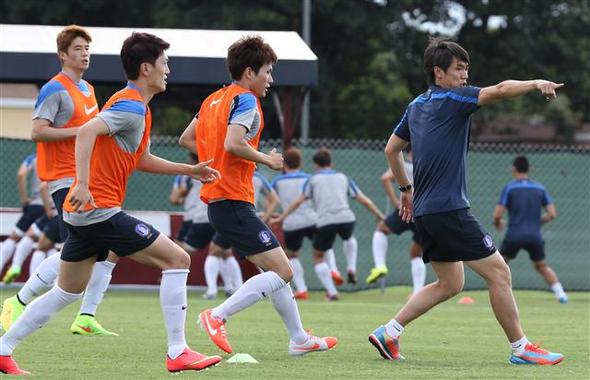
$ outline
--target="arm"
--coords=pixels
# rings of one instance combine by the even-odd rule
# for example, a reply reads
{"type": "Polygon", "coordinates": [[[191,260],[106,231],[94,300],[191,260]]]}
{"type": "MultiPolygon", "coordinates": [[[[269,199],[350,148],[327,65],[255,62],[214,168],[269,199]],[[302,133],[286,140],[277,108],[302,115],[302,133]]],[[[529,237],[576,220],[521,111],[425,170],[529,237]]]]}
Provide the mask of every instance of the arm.
{"type": "Polygon", "coordinates": [[[56,213],[53,207],[53,204],[50,198],[47,182],[42,182],[40,185],[40,196],[42,200],[45,213],[49,218],[53,217],[57,214],[56,213]]]}
{"type": "Polygon", "coordinates": [[[499,205],[496,205],[494,210],[493,213],[493,224],[498,231],[502,230],[505,224],[503,219],[502,218],[506,209],[503,205],[497,204],[499,205]]]}
{"type": "Polygon", "coordinates": [[[92,153],[95,143],[97,137],[101,135],[105,135],[109,134],[109,129],[106,123],[101,119],[95,117],[80,128],[76,139],[75,148],[76,176],[76,184],[70,196],[70,204],[76,212],[84,210],[85,206],[89,204],[96,209],[93,198],[89,190],[90,164],[92,153]]]}
{"type": "Polygon", "coordinates": [[[272,214],[276,208],[278,206],[279,202],[278,194],[272,189],[270,189],[265,195],[265,209],[262,218],[263,221],[268,222],[272,214]]]}
{"type": "Polygon", "coordinates": [[[266,165],[274,170],[280,170],[283,166],[283,159],[282,154],[276,153],[276,149],[273,149],[268,155],[258,151],[248,144],[245,138],[247,132],[246,128],[241,125],[235,124],[230,124],[227,129],[227,134],[224,143],[224,148],[227,152],[247,160],[266,165]]]}
{"type": "Polygon", "coordinates": [[[187,175],[195,178],[203,182],[212,182],[220,178],[220,175],[218,171],[208,166],[213,160],[204,161],[195,165],[173,162],[151,154],[149,148],[144,151],[137,164],[137,170],[150,173],[176,175],[187,175]]]}
{"type": "Polygon", "coordinates": [[[301,206],[302,203],[307,199],[305,195],[301,194],[288,206],[286,210],[284,210],[282,214],[279,216],[270,220],[270,224],[280,223],[288,216],[301,206]]]}
{"type": "Polygon", "coordinates": [[[29,170],[24,162],[20,167],[17,173],[17,181],[19,196],[22,207],[27,206],[30,201],[27,192],[27,177],[29,170]]]}
{"type": "Polygon", "coordinates": [[[478,105],[481,106],[493,103],[501,100],[520,96],[532,91],[537,90],[548,100],[553,99],[557,97],[556,90],[560,88],[565,84],[561,83],[559,84],[552,82],[539,79],[539,80],[520,81],[514,80],[510,80],[504,81],[496,85],[483,88],[480,91],[478,101],[478,105]]]}
{"type": "MultiPolygon", "coordinates": [[[[404,165],[404,161],[402,152],[408,144],[408,141],[401,139],[397,135],[392,134],[386,146],[385,151],[386,156],[391,170],[399,185],[402,186],[408,186],[411,182],[407,176],[404,165]]],[[[413,189],[401,193],[400,198],[400,208],[399,210],[402,220],[408,223],[412,220],[413,206],[413,189]]]]}
{"type": "Polygon", "coordinates": [[[543,208],[545,209],[545,213],[542,217],[541,219],[541,223],[544,224],[549,222],[556,218],[557,214],[556,208],[554,204],[550,203],[552,204],[548,204],[543,208]]]}
{"type": "Polygon", "coordinates": [[[376,207],[372,200],[362,193],[359,192],[356,197],[355,199],[367,209],[373,213],[377,218],[379,220],[383,220],[386,218],[385,217],[381,211],[376,207]]]}
{"type": "Polygon", "coordinates": [[[399,209],[399,199],[398,199],[391,181],[395,181],[393,174],[390,169],[387,169],[381,177],[381,181],[384,189],[389,199],[391,204],[395,209],[399,209]]]}
{"type": "Polygon", "coordinates": [[[80,127],[62,128],[55,128],[51,126],[51,122],[48,120],[39,118],[33,120],[33,123],[31,137],[33,141],[38,142],[46,142],[59,141],[68,139],[76,137],[80,127]]]}
{"type": "Polygon", "coordinates": [[[195,133],[196,135],[196,126],[198,119],[194,117],[182,134],[179,139],[179,144],[193,153],[197,155],[197,149],[195,133]]]}

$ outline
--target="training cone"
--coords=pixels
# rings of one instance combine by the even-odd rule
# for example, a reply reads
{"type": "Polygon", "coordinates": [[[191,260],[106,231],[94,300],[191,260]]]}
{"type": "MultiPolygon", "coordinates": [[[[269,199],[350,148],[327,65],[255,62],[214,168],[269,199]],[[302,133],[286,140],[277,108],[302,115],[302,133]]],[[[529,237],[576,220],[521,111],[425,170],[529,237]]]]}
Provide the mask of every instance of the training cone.
{"type": "Polygon", "coordinates": [[[475,299],[471,297],[467,296],[463,297],[457,302],[460,304],[465,304],[463,305],[469,304],[473,304],[475,303],[475,299]]]}
{"type": "Polygon", "coordinates": [[[257,364],[259,363],[255,358],[250,355],[246,353],[237,353],[226,361],[226,363],[240,364],[241,363],[250,363],[257,364]]]}

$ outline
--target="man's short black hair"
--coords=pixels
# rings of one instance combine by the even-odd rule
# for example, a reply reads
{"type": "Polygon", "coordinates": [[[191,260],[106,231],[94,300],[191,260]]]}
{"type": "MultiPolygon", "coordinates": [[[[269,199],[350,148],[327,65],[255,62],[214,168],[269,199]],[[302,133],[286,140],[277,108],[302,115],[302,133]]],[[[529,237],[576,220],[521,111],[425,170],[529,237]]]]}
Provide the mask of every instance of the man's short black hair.
{"type": "Polygon", "coordinates": [[[331,166],[331,155],[330,151],[326,148],[322,147],[315,152],[313,156],[313,162],[317,165],[321,167],[331,166]]]}
{"type": "Polygon", "coordinates": [[[515,169],[518,173],[528,173],[529,169],[529,162],[525,155],[519,155],[514,159],[513,164],[513,165],[515,169]]]}
{"type": "Polygon", "coordinates": [[[428,82],[430,85],[435,84],[434,68],[438,67],[442,69],[446,72],[452,63],[454,57],[463,62],[470,64],[470,57],[466,50],[457,43],[448,39],[431,37],[429,43],[424,53],[423,63],[428,82]]]}
{"type": "Polygon", "coordinates": [[[149,63],[153,66],[155,65],[155,61],[170,47],[170,44],[162,39],[154,35],[147,33],[135,32],[124,41],[120,54],[122,62],[126,75],[129,80],[138,80],[140,67],[142,63],[149,63]]]}

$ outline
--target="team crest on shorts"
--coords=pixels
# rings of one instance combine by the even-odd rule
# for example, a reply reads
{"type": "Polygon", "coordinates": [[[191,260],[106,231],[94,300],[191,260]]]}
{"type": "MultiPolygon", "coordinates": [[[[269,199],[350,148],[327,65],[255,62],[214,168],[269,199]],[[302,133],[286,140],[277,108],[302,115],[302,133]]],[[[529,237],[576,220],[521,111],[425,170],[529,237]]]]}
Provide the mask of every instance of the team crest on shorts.
{"type": "Polygon", "coordinates": [[[147,225],[143,223],[140,223],[135,226],[135,232],[140,236],[144,238],[148,237],[150,230],[148,226],[147,225]]]}
{"type": "Polygon", "coordinates": [[[493,245],[493,241],[492,237],[488,234],[486,234],[485,236],[484,234],[483,241],[482,239],[484,245],[488,250],[492,250],[494,246],[493,245]]]}
{"type": "Polygon", "coordinates": [[[270,245],[270,244],[272,240],[271,234],[267,230],[263,230],[258,233],[259,240],[266,245],[270,245]]]}

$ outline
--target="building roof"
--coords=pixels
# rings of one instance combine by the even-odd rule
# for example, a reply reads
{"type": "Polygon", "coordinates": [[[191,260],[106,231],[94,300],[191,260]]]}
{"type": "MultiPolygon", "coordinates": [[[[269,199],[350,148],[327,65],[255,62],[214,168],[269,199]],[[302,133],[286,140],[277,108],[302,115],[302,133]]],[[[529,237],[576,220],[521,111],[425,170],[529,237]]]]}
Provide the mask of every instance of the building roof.
{"type": "MultiPolygon", "coordinates": [[[[195,30],[191,29],[112,28],[108,27],[86,27],[92,37],[91,50],[91,66],[84,78],[92,82],[120,82],[125,80],[119,57],[120,49],[125,38],[135,31],[147,32],[157,35],[171,44],[168,54],[171,73],[168,79],[168,84],[207,85],[215,85],[230,82],[224,61],[228,47],[240,37],[252,34],[259,34],[274,48],[279,60],[273,71],[274,86],[312,86],[317,84],[318,78],[317,57],[296,32],[290,31],[195,30]]],[[[64,26],[22,25],[0,24],[0,59],[3,63],[0,67],[0,81],[9,82],[43,82],[54,75],[60,68],[56,53],[56,36],[64,26]]]]}

